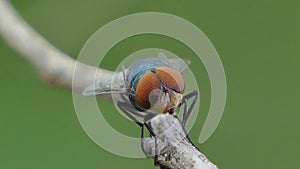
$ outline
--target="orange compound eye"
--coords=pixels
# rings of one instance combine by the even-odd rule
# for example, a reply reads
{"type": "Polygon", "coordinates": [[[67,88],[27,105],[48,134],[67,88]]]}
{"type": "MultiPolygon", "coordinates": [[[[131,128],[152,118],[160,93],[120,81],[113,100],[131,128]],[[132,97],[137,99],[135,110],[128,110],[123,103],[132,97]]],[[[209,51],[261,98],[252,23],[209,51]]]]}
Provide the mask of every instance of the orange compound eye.
{"type": "Polygon", "coordinates": [[[156,73],[158,77],[165,86],[181,94],[183,94],[185,89],[185,82],[183,77],[181,74],[181,73],[174,69],[167,67],[159,67],[161,68],[156,68],[156,73]]]}
{"type": "Polygon", "coordinates": [[[178,93],[183,94],[183,93],[185,89],[185,83],[183,77],[180,72],[168,67],[160,67],[155,69],[155,72],[149,72],[143,75],[141,79],[139,81],[136,88],[135,95],[136,103],[141,107],[145,109],[150,109],[152,105],[151,106],[150,100],[154,101],[159,99],[160,95],[158,91],[162,89],[162,85],[166,86],[168,88],[173,90],[178,93]],[[157,91],[154,90],[159,90],[157,91]]]}
{"type": "Polygon", "coordinates": [[[139,81],[136,90],[135,94],[136,102],[139,106],[145,109],[150,109],[151,105],[150,101],[149,100],[149,96],[152,91],[156,89],[160,89],[161,83],[156,74],[152,72],[147,72],[139,81]]]}

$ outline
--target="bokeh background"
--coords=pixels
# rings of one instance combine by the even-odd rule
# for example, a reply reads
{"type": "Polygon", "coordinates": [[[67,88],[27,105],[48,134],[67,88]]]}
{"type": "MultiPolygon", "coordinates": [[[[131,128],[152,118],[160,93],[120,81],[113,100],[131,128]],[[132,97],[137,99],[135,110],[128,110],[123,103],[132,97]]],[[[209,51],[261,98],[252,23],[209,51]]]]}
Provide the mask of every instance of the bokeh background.
{"type": "MultiPolygon", "coordinates": [[[[299,168],[300,139],[299,128],[300,113],[299,108],[300,81],[299,76],[300,57],[299,46],[300,42],[299,1],[295,0],[278,1],[270,0],[187,1],[179,0],[154,1],[148,0],[133,0],[123,1],[119,0],[85,1],[32,0],[22,1],[13,0],[12,3],[20,14],[39,32],[58,48],[76,58],[85,41],[99,28],[109,22],[122,16],[138,12],[144,12],[149,11],[170,13],[188,20],[199,27],[211,40],[218,52],[223,63],[227,79],[228,93],[225,111],[222,119],[215,133],[208,141],[201,145],[197,143],[198,135],[209,108],[210,98],[210,90],[208,78],[203,65],[195,64],[194,55],[187,47],[173,39],[156,35],[149,35],[137,36],[122,41],[107,54],[101,66],[108,69],[114,69],[124,57],[137,50],[150,47],[161,48],[171,51],[179,56],[183,56],[192,60],[191,69],[199,74],[198,81],[201,94],[201,107],[197,122],[190,134],[192,139],[201,150],[215,163],[222,169],[268,169],[299,168]]],[[[42,83],[33,67],[10,48],[0,38],[0,75],[1,79],[0,92],[0,169],[35,169],[42,168],[46,169],[117,168],[154,168],[152,159],[131,159],[117,156],[105,151],[92,142],[84,132],[77,120],[72,101],[72,96],[69,90],[52,88],[42,83]]],[[[125,119],[117,113],[110,111],[112,106],[109,102],[101,101],[103,110],[108,109],[104,115],[115,129],[132,136],[139,136],[139,128],[125,119]]]]}

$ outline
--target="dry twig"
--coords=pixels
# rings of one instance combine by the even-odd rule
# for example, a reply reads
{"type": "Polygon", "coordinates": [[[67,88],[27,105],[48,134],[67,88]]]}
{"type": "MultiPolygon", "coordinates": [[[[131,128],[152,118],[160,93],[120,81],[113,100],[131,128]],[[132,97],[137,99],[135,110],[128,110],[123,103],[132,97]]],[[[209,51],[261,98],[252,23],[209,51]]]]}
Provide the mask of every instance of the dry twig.
{"type": "Polygon", "coordinates": [[[45,39],[39,34],[19,16],[16,12],[8,2],[4,0],[0,0],[0,33],[9,45],[21,54],[25,58],[31,62],[40,73],[42,80],[51,85],[60,87],[64,87],[72,89],[72,80],[74,69],[76,63],[76,71],[82,75],[78,75],[81,79],[77,81],[73,84],[73,88],[78,91],[81,91],[95,80],[100,82],[102,79],[106,79],[112,76],[113,72],[107,70],[101,69],[87,65],[77,62],[71,57],[56,48],[45,39]]]}
{"type": "Polygon", "coordinates": [[[147,156],[155,159],[155,155],[157,155],[157,162],[159,166],[163,169],[218,169],[217,166],[212,163],[207,159],[205,155],[200,152],[198,148],[193,145],[193,144],[187,136],[183,128],[182,124],[178,118],[172,115],[161,114],[156,116],[146,123],[151,127],[155,137],[150,138],[142,140],[142,144],[144,151],[147,156]],[[156,140],[156,146],[154,145],[156,140]]]}

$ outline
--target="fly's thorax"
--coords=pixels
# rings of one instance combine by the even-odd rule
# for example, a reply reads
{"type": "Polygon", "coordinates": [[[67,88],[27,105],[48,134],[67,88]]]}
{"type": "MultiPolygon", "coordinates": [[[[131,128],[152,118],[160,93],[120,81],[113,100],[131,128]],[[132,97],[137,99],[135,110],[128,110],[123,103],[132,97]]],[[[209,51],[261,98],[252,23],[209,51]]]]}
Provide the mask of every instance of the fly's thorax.
{"type": "Polygon", "coordinates": [[[132,80],[136,79],[136,76],[142,72],[150,70],[154,68],[161,67],[171,67],[171,65],[166,59],[158,58],[143,58],[145,59],[140,59],[132,63],[128,69],[128,78],[129,84],[132,80]]]}

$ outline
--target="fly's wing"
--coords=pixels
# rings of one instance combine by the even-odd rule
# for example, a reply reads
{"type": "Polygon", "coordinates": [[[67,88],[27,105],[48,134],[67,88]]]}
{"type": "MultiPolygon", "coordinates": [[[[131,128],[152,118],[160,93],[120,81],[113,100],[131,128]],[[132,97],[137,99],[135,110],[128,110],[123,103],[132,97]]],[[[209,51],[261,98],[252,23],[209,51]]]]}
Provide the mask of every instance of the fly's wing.
{"type": "Polygon", "coordinates": [[[98,96],[102,95],[119,94],[123,94],[127,93],[127,89],[125,81],[123,72],[117,72],[119,73],[115,73],[115,74],[112,78],[106,79],[102,81],[96,82],[92,84],[85,88],[82,94],[85,96],[98,96]]]}
{"type": "Polygon", "coordinates": [[[191,62],[191,61],[184,59],[186,60],[180,59],[169,59],[169,63],[170,62],[172,66],[171,66],[172,68],[177,70],[182,73],[189,65],[191,62]]]}
{"type": "Polygon", "coordinates": [[[185,59],[173,58],[166,58],[168,57],[164,54],[166,53],[160,52],[158,53],[158,57],[167,61],[168,62],[169,62],[171,68],[175,69],[176,70],[177,70],[182,73],[186,68],[190,65],[191,61],[185,59]]]}
{"type": "Polygon", "coordinates": [[[109,84],[109,86],[103,86],[100,81],[100,83],[96,83],[85,88],[82,94],[85,96],[97,96],[101,95],[116,94],[122,94],[126,93],[126,90],[124,89],[112,89],[109,84]]]}

